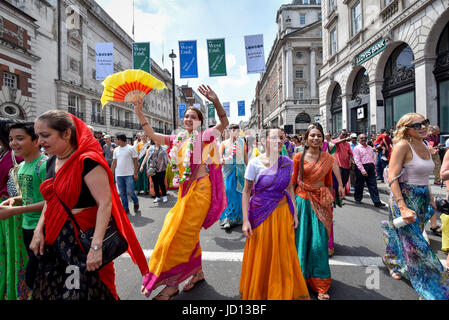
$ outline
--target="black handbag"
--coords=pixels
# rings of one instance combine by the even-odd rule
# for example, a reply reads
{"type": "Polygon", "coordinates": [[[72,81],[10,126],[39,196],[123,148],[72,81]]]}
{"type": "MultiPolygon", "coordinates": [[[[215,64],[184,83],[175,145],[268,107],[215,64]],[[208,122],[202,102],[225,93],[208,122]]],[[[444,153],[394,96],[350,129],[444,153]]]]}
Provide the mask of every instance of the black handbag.
{"type": "MultiPolygon", "coordinates": [[[[128,244],[125,238],[121,234],[117,228],[113,217],[111,217],[105,233],[102,245],[102,264],[98,270],[100,269],[124,253],[128,250],[128,244]]],[[[91,247],[91,244],[95,229],[93,228],[83,231],[78,224],[72,212],[71,211],[60,198],[56,195],[72,221],[75,227],[80,233],[80,241],[86,255],[89,251],[91,247]]]]}

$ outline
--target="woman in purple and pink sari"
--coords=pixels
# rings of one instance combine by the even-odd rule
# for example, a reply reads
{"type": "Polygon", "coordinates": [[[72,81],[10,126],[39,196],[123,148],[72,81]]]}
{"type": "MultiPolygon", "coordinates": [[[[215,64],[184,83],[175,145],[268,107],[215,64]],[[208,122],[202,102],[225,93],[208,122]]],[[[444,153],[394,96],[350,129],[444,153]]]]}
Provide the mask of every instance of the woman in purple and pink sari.
{"type": "Polygon", "coordinates": [[[179,169],[179,176],[184,178],[177,177],[177,170],[174,170],[176,183],[179,183],[178,199],[176,204],[167,214],[149,263],[149,273],[143,278],[142,293],[149,297],[154,289],[162,285],[167,286],[153,299],[160,300],[168,300],[179,293],[178,285],[191,276],[190,281],[183,287],[184,291],[192,290],[198,282],[204,280],[201,259],[201,248],[199,240],[199,234],[202,228],[207,229],[218,220],[226,205],[226,197],[222,172],[218,157],[218,147],[215,142],[222,132],[228,125],[228,121],[225,111],[214,91],[208,86],[201,86],[198,91],[214,104],[219,118],[218,125],[202,132],[203,118],[201,111],[194,107],[189,107],[186,111],[184,117],[184,130],[178,135],[164,135],[156,133],[148,123],[142,111],[142,98],[137,96],[131,97],[130,101],[134,104],[135,110],[143,128],[149,138],[157,143],[170,146],[173,151],[169,152],[172,164],[176,163],[179,169]],[[188,179],[184,180],[187,174],[188,179]]]}
{"type": "Polygon", "coordinates": [[[269,129],[266,133],[266,138],[262,137],[262,141],[266,146],[266,153],[250,160],[245,173],[245,183],[242,202],[243,212],[243,231],[247,239],[244,252],[240,283],[240,295],[243,300],[310,300],[306,283],[303,277],[295,245],[295,234],[294,229],[299,224],[294,203],[294,192],[291,178],[293,167],[293,161],[285,156],[279,156],[284,134],[280,129],[269,129]],[[254,194],[250,197],[252,190],[254,194]]]}

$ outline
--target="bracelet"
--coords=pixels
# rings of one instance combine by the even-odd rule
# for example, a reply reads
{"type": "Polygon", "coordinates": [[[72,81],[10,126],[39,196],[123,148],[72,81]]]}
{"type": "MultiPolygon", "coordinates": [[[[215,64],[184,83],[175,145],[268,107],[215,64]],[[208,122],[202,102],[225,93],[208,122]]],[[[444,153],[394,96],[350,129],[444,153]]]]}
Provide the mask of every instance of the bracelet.
{"type": "Polygon", "coordinates": [[[397,204],[399,200],[403,200],[404,201],[403,197],[397,199],[395,199],[395,200],[397,204]]]}
{"type": "Polygon", "coordinates": [[[146,126],[147,125],[149,125],[148,121],[147,123],[146,121],[142,126],[142,128],[146,126]]]}

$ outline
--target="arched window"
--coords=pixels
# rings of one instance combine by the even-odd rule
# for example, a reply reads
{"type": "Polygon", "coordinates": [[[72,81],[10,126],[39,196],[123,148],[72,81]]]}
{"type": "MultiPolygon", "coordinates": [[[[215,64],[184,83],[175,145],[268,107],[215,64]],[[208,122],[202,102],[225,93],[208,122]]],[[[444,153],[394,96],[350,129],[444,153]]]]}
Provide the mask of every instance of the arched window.
{"type": "Polygon", "coordinates": [[[437,46],[437,59],[435,65],[434,75],[437,82],[438,98],[438,116],[439,114],[438,123],[442,133],[449,133],[449,22],[443,30],[440,36],[437,46]]]}
{"type": "Polygon", "coordinates": [[[364,95],[369,95],[369,84],[368,86],[369,79],[368,72],[363,68],[358,72],[353,84],[352,93],[352,100],[356,99],[358,95],[359,96],[364,95]]]}
{"type": "Polygon", "coordinates": [[[405,114],[415,111],[415,72],[413,63],[414,57],[412,49],[405,43],[403,43],[394,50],[388,60],[384,72],[384,82],[382,91],[385,101],[385,128],[388,129],[393,128],[399,119],[405,114]]]}
{"type": "Polygon", "coordinates": [[[335,133],[339,132],[342,128],[342,102],[341,97],[342,95],[341,86],[338,84],[334,87],[331,100],[331,107],[332,125],[332,129],[333,133],[335,133]]]}
{"type": "Polygon", "coordinates": [[[295,123],[311,123],[311,120],[310,115],[304,112],[302,112],[297,115],[295,119],[295,123]]]}

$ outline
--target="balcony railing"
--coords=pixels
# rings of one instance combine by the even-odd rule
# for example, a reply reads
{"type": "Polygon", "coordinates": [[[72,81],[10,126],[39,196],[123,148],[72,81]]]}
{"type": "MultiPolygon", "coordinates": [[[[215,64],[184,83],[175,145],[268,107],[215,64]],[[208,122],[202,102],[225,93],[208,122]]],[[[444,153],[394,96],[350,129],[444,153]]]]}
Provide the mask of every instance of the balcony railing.
{"type": "Polygon", "coordinates": [[[110,118],[110,125],[114,127],[118,127],[130,129],[135,130],[141,130],[141,125],[138,123],[134,123],[130,121],[126,120],[121,120],[110,118]]]}
{"type": "Polygon", "coordinates": [[[68,112],[80,119],[84,121],[85,120],[84,115],[84,114],[85,113],[81,112],[75,110],[77,109],[70,107],[68,108],[68,112]]]}
{"type": "Polygon", "coordinates": [[[384,22],[386,21],[394,15],[399,9],[399,0],[394,0],[392,1],[386,1],[386,5],[384,9],[381,11],[382,21],[384,22]]]}
{"type": "Polygon", "coordinates": [[[105,117],[103,116],[101,116],[93,114],[91,117],[91,123],[94,123],[104,125],[106,124],[105,119],[105,117]]]}

